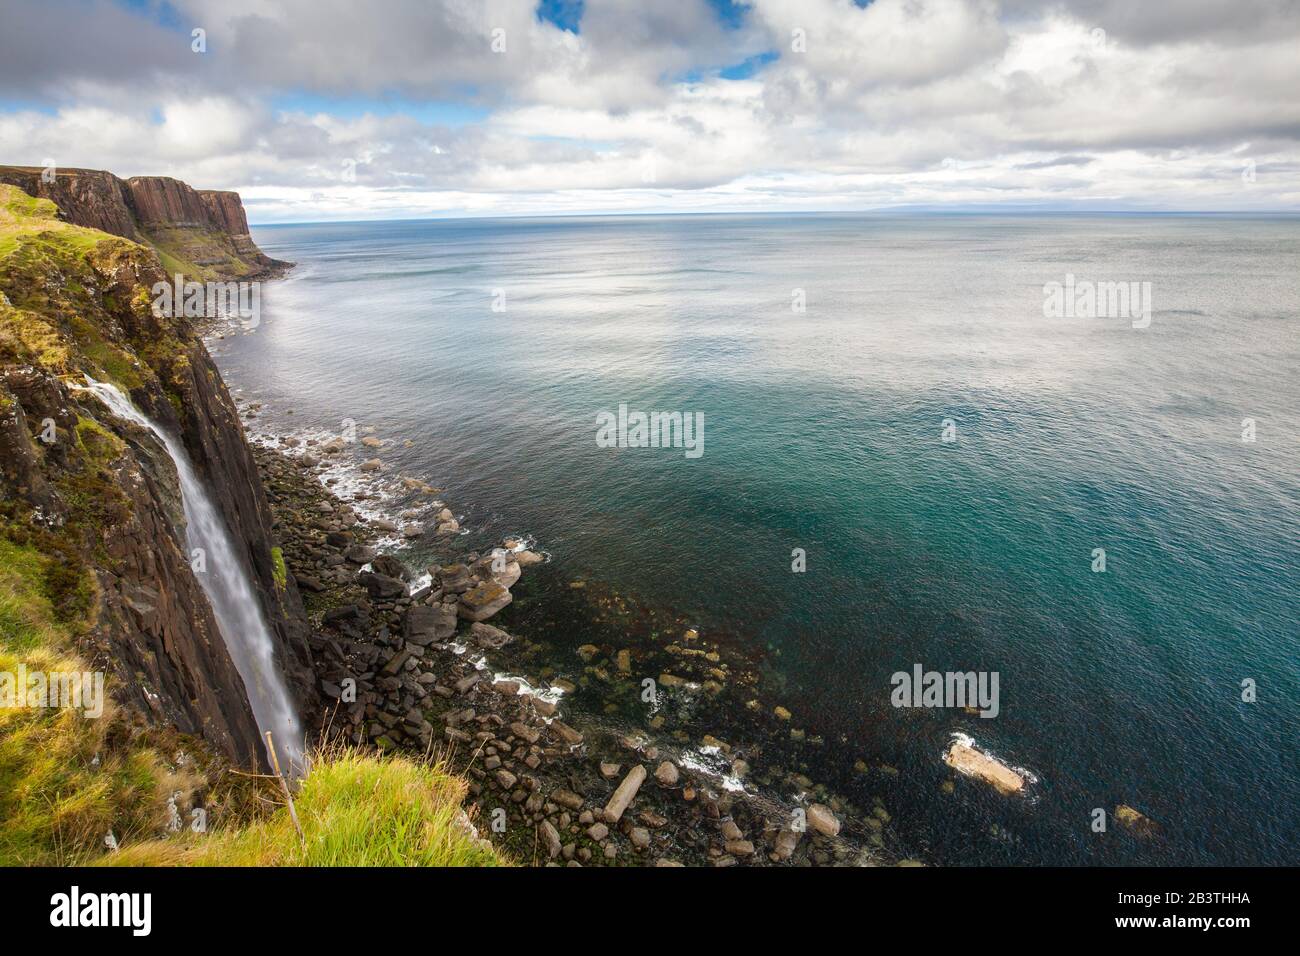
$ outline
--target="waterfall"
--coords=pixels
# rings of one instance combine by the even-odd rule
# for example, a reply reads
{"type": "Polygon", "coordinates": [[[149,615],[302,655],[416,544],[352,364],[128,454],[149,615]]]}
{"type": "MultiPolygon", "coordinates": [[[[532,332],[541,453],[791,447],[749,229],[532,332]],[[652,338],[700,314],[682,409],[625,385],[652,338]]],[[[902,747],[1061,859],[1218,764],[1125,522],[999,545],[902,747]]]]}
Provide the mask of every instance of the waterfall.
{"type": "Polygon", "coordinates": [[[281,673],[275,665],[272,638],[244,563],[239,559],[226,524],[191,463],[184,446],[143,415],[120,390],[111,384],[96,382],[88,376],[86,390],[93,392],[114,414],[146,428],[158,438],[174,462],[179,479],[186,524],[186,540],[190,553],[202,548],[206,569],[195,574],[207,597],[227,649],[244,684],[263,742],[267,731],[271,730],[280,767],[293,780],[306,771],[302,732],[281,673]]]}

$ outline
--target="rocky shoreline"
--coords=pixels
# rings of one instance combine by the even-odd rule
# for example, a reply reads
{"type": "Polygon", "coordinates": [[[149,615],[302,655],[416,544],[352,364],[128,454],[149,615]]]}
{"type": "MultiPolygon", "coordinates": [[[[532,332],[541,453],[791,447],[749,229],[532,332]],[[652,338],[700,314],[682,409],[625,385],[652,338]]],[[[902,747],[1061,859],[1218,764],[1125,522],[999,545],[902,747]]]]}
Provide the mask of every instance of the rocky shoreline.
{"type": "MultiPolygon", "coordinates": [[[[402,478],[402,486],[425,503],[393,520],[381,516],[368,492],[336,494],[325,485],[328,464],[350,456],[350,466],[372,474],[384,466],[376,455],[383,442],[268,435],[251,442],[273,514],[283,560],[302,594],[312,628],[311,647],[322,697],[334,703],[308,720],[323,736],[386,751],[438,756],[471,781],[466,809],[481,834],[521,863],[537,865],[916,865],[887,851],[885,835],[890,816],[879,797],[865,810],[779,761],[789,746],[810,745],[784,708],[759,704],[747,665],[688,626],[663,636],[656,647],[557,646],[540,634],[514,633],[488,622],[513,601],[512,588],[527,592],[530,569],[545,559],[519,539],[505,539],[483,553],[463,548],[458,521],[432,487],[417,478],[402,478]],[[712,713],[744,712],[730,729],[753,734],[753,739],[725,740],[726,727],[694,736],[679,719],[699,704],[712,713]],[[403,540],[432,540],[437,560],[426,569],[407,566],[403,540]],[[603,708],[577,704],[593,696],[608,701],[603,708]],[[625,714],[629,700],[641,704],[630,721],[625,714]]],[[[242,412],[250,426],[260,407],[246,405],[242,412]]]]}

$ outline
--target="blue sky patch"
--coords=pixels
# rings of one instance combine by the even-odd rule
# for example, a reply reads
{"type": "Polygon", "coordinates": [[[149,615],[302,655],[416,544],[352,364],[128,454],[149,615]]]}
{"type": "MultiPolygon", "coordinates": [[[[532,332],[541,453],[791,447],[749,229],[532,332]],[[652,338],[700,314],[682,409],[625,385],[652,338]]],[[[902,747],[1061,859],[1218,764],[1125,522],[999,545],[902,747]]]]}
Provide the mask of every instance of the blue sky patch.
{"type": "Polygon", "coordinates": [[[723,25],[730,29],[740,29],[749,11],[746,5],[730,0],[707,0],[723,25]]]}
{"type": "Polygon", "coordinates": [[[271,104],[274,109],[284,112],[300,112],[308,114],[325,113],[344,119],[354,119],[367,114],[378,116],[403,115],[425,124],[453,127],[469,125],[483,121],[490,115],[490,110],[461,102],[433,101],[418,101],[395,95],[374,97],[335,97],[318,94],[301,92],[274,97],[271,104]]]}
{"type": "Polygon", "coordinates": [[[738,80],[749,79],[764,66],[779,59],[779,53],[775,50],[770,50],[749,57],[740,63],[723,68],[719,74],[722,78],[730,80],[738,80]]]}
{"type": "Polygon", "coordinates": [[[584,12],[584,0],[540,0],[536,11],[536,15],[539,21],[549,22],[562,29],[576,34],[580,32],[580,22],[584,12]]]}

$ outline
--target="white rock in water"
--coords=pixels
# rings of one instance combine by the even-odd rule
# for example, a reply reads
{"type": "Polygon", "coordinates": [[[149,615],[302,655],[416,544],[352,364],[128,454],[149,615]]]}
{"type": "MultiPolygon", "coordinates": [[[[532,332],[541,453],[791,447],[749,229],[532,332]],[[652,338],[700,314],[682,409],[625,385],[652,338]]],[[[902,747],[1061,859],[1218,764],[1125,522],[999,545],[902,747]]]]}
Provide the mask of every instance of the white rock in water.
{"type": "Polygon", "coordinates": [[[636,795],[647,775],[646,768],[642,765],[638,764],[630,770],[611,797],[604,810],[604,815],[607,822],[612,823],[617,823],[636,795]]]}
{"type": "Polygon", "coordinates": [[[839,832],[841,826],[840,822],[829,808],[821,804],[812,804],[807,811],[807,823],[815,830],[827,836],[835,837],[839,832]]]}
{"type": "Polygon", "coordinates": [[[975,777],[991,785],[1000,792],[1008,795],[1020,792],[1025,786],[1025,778],[1018,772],[995,758],[976,749],[966,740],[958,738],[944,755],[944,762],[957,771],[966,775],[975,777]]]}

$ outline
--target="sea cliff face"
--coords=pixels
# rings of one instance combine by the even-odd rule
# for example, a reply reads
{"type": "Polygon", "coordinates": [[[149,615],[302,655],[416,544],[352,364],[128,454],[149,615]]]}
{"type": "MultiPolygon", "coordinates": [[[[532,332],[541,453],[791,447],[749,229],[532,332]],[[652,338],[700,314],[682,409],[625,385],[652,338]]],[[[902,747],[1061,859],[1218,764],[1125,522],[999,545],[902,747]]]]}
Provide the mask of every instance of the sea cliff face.
{"type": "Polygon", "coordinates": [[[140,176],[123,180],[104,170],[59,169],[47,177],[39,167],[0,166],[0,183],[13,184],[28,195],[53,200],[63,221],[153,246],[160,255],[164,269],[170,273],[183,265],[189,279],[251,279],[277,274],[289,265],[263,254],[251,238],[242,202],[236,192],[194,189],[185,183],[168,177],[140,176]]]}
{"type": "MultiPolygon", "coordinates": [[[[32,571],[19,584],[50,605],[83,659],[108,672],[113,699],[149,722],[200,737],[216,752],[244,767],[264,764],[264,752],[241,679],[224,644],[186,546],[184,517],[174,464],[153,435],[112,415],[94,396],[77,387],[87,376],[116,385],[150,418],[182,441],[230,530],[276,642],[275,656],[302,708],[311,711],[314,694],[306,620],[294,579],[283,574],[265,495],[233,403],[201,340],[185,319],[155,314],[148,290],[169,277],[156,250],[134,242],[164,230],[201,230],[233,241],[229,228],[248,229],[236,193],[203,195],[174,180],[121,180],[99,171],[65,171],[51,185],[4,167],[0,181],[19,179],[60,206],[0,184],[0,490],[0,539],[31,559],[32,571]]],[[[237,270],[271,260],[254,249],[237,270]]],[[[246,277],[248,271],[231,271],[218,277],[246,277]]]]}

